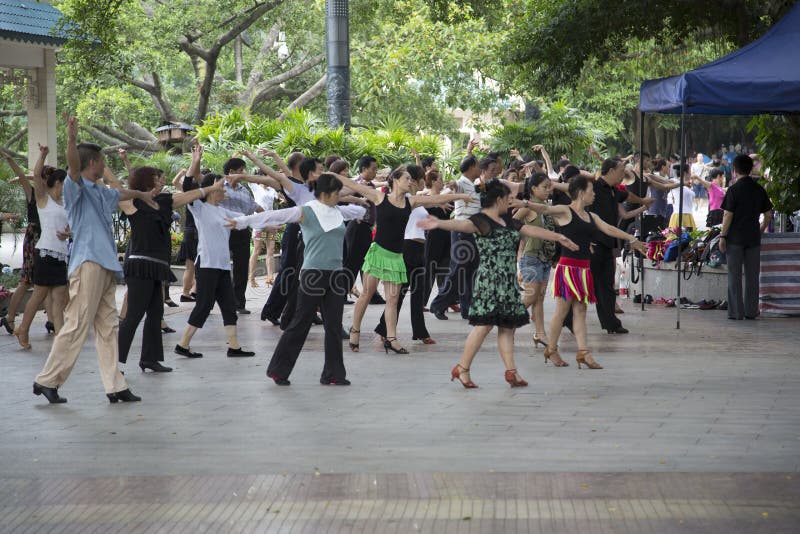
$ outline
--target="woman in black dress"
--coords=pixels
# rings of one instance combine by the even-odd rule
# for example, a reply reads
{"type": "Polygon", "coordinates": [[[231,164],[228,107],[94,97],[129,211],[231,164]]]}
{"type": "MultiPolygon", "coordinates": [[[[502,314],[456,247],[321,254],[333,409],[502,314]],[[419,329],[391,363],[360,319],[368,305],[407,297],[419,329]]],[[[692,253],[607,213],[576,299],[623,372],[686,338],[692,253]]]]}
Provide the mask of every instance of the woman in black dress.
{"type": "MultiPolygon", "coordinates": [[[[19,283],[10,300],[5,317],[0,320],[0,326],[4,327],[8,334],[13,334],[15,329],[15,320],[18,308],[29,287],[33,286],[33,273],[34,267],[35,245],[40,236],[41,231],[35,196],[28,177],[15,161],[12,156],[0,148],[0,155],[8,164],[17,176],[19,184],[23,189],[26,198],[27,214],[27,225],[23,240],[23,260],[19,283]]],[[[4,217],[4,220],[12,220],[12,217],[4,217]]]]}
{"type": "Polygon", "coordinates": [[[545,363],[549,358],[556,362],[561,360],[558,350],[558,342],[565,317],[571,309],[573,313],[573,329],[578,345],[576,359],[579,368],[584,365],[591,369],[603,369],[593,358],[587,346],[586,331],[586,312],[588,304],[595,302],[592,274],[589,267],[590,246],[598,232],[630,242],[631,246],[642,254],[646,253],[646,246],[627,233],[606,223],[596,215],[584,209],[593,203],[595,196],[593,182],[583,175],[576,175],[569,182],[569,195],[572,201],[569,205],[548,206],[544,204],[530,203],[528,207],[533,211],[550,215],[559,226],[561,233],[579,245],[579,250],[569,250],[563,249],[556,268],[554,284],[554,295],[556,299],[556,309],[551,319],[548,343],[544,353],[545,363]]]}
{"type": "MultiPolygon", "coordinates": [[[[125,364],[137,328],[142,319],[146,315],[143,331],[142,347],[139,365],[142,371],[149,369],[155,372],[169,372],[173,369],[160,364],[164,360],[163,343],[160,330],[163,316],[163,283],[171,278],[170,260],[171,252],[170,230],[173,209],[202,198],[200,189],[174,194],[159,193],[154,199],[158,206],[157,210],[138,200],[120,204],[130,221],[131,235],[130,243],[124,266],[128,295],[127,312],[119,327],[119,361],[125,364]]],[[[161,170],[151,167],[140,167],[135,169],[129,179],[129,188],[140,191],[161,190],[164,184],[164,175],[161,170]]],[[[222,190],[222,181],[212,187],[222,190]]]]}

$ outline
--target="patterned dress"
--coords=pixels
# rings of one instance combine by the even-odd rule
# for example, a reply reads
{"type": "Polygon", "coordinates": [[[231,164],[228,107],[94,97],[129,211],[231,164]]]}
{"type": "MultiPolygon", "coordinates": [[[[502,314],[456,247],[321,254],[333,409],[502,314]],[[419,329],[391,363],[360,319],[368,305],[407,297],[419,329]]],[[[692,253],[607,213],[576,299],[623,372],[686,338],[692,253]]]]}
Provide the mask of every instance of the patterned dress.
{"type": "Polygon", "coordinates": [[[471,325],[490,325],[507,328],[517,328],[529,323],[529,317],[522,300],[516,277],[516,256],[519,239],[519,233],[522,223],[507,216],[503,218],[507,226],[501,225],[483,213],[478,213],[468,219],[478,228],[475,239],[480,259],[480,263],[475,275],[472,302],[470,306],[468,318],[471,325]]]}
{"type": "Polygon", "coordinates": [[[29,284],[33,283],[34,260],[35,252],[35,243],[39,240],[41,233],[41,229],[35,195],[32,190],[30,200],[27,204],[27,219],[28,223],[23,240],[23,259],[22,268],[20,272],[20,280],[29,284]]]}

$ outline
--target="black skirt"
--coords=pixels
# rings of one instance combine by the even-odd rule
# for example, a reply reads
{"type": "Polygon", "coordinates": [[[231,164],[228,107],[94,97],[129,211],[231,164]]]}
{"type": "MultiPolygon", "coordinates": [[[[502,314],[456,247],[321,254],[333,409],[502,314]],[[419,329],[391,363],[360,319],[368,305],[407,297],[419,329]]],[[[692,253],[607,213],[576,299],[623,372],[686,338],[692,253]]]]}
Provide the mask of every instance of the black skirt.
{"type": "Polygon", "coordinates": [[[41,257],[40,252],[37,248],[34,257],[34,264],[33,281],[34,285],[43,286],[60,286],[68,284],[67,275],[67,264],[66,262],[50,256],[41,257]]]}
{"type": "Polygon", "coordinates": [[[197,256],[198,238],[197,230],[186,228],[184,234],[182,243],[178,253],[178,262],[184,262],[187,260],[195,261],[197,256]]]}

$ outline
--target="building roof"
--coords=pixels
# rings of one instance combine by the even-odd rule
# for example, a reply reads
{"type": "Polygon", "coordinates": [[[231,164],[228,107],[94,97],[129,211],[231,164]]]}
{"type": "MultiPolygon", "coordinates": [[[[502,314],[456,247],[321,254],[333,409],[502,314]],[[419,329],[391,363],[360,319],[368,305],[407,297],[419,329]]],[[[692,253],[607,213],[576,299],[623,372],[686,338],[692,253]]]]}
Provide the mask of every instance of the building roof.
{"type": "Polygon", "coordinates": [[[0,38],[37,44],[48,45],[63,45],[67,39],[61,34],[57,33],[58,24],[63,16],[59,10],[47,3],[30,0],[0,0],[0,38]]]}

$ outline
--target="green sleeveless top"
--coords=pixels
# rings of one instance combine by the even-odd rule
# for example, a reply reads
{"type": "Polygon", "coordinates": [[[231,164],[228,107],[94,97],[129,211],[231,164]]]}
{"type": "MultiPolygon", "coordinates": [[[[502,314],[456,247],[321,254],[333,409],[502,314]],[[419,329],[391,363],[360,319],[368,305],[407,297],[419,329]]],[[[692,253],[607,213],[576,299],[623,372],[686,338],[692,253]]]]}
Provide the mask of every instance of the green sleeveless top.
{"type": "MultiPolygon", "coordinates": [[[[556,243],[538,238],[528,237],[523,252],[526,256],[535,256],[541,261],[547,263],[552,262],[555,257],[556,249],[556,243]]],[[[553,231],[555,230],[555,224],[551,216],[546,214],[541,214],[531,221],[526,218],[524,222],[526,225],[538,227],[553,231]]],[[[541,204],[543,203],[533,200],[530,202],[536,202],[541,204]]]]}

